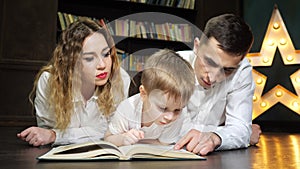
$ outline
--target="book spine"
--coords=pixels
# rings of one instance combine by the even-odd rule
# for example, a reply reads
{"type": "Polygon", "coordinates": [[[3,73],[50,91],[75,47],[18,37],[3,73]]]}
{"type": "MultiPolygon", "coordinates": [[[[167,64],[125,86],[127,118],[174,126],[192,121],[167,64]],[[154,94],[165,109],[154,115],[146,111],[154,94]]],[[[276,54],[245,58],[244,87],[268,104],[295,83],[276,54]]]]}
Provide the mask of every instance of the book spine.
{"type": "Polygon", "coordinates": [[[57,13],[61,28],[61,30],[65,30],[66,28],[66,24],[62,13],[60,12],[57,13]]]}

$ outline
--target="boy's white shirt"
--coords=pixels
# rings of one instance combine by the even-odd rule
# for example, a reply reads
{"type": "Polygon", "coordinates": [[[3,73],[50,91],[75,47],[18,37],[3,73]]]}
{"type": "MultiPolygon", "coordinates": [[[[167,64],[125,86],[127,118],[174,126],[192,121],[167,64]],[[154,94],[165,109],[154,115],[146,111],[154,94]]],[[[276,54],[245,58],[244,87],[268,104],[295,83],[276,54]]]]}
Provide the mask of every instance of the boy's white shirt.
{"type": "Polygon", "coordinates": [[[142,123],[141,119],[142,115],[142,109],[143,103],[139,93],[132,96],[120,103],[110,121],[108,129],[113,134],[119,134],[123,133],[132,129],[136,129],[144,131],[144,135],[145,135],[144,139],[157,139],[163,143],[173,143],[179,140],[179,136],[180,130],[183,122],[183,118],[179,115],[178,119],[166,125],[158,125],[154,123],[148,127],[141,127],[142,123]]]}
{"type": "MultiPolygon", "coordinates": [[[[60,145],[65,144],[78,143],[97,140],[103,138],[108,126],[108,119],[99,111],[97,103],[98,96],[93,96],[87,101],[84,107],[83,102],[79,97],[73,100],[74,108],[74,112],[71,118],[70,123],[64,132],[58,129],[55,129],[55,114],[52,107],[49,104],[49,100],[48,96],[49,90],[49,86],[48,80],[51,75],[49,72],[43,72],[38,81],[36,92],[36,96],[34,102],[36,113],[37,125],[42,128],[53,129],[56,133],[56,139],[53,145],[60,145]]],[[[124,93],[127,97],[130,82],[130,78],[126,71],[121,69],[121,75],[123,79],[124,85],[124,93]]]]}
{"type": "MultiPolygon", "coordinates": [[[[222,140],[220,147],[216,150],[226,150],[247,147],[249,143],[251,134],[252,114],[252,101],[255,85],[252,76],[252,67],[245,57],[241,62],[238,70],[224,81],[210,89],[205,89],[196,81],[196,88],[187,106],[187,113],[182,113],[185,115],[185,119],[183,127],[181,131],[181,136],[183,136],[191,129],[196,129],[203,132],[214,132],[220,136],[222,140]]],[[[190,63],[194,69],[195,57],[194,51],[179,51],[177,53],[190,63]]]]}

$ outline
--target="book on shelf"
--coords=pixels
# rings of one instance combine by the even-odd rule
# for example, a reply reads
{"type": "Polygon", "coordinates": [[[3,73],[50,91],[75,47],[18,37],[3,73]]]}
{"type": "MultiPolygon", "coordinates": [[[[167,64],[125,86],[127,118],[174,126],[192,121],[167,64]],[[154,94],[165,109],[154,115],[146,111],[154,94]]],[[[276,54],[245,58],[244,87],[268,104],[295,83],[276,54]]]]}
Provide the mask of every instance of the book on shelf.
{"type": "Polygon", "coordinates": [[[116,53],[117,55],[122,68],[127,71],[128,69],[128,64],[129,66],[128,59],[127,55],[128,55],[125,51],[118,48],[116,48],[116,53]]]}
{"type": "Polygon", "coordinates": [[[61,30],[65,30],[67,26],[68,26],[72,23],[80,19],[81,18],[88,18],[93,20],[97,22],[98,22],[99,25],[107,29],[111,35],[114,35],[114,32],[109,22],[105,18],[101,19],[91,18],[93,17],[79,16],[66,13],[58,12],[57,13],[58,17],[61,28],[61,30]]]}
{"type": "Polygon", "coordinates": [[[178,24],[172,23],[168,23],[157,24],[153,22],[144,21],[120,20],[122,19],[114,21],[117,23],[115,25],[116,35],[120,36],[131,37],[136,37],[146,39],[157,39],[161,40],[174,41],[191,42],[191,38],[193,33],[192,27],[188,24],[182,23],[178,24]]]}
{"type": "Polygon", "coordinates": [[[108,29],[104,20],[105,19],[99,19],[99,22],[100,26],[108,30],[108,29]]]}
{"type": "MultiPolygon", "coordinates": [[[[99,19],[99,22],[100,26],[101,26],[109,31],[110,35],[114,35],[114,31],[113,31],[112,27],[109,22],[106,18],[102,18],[104,19],[99,19]]],[[[95,20],[97,20],[96,18],[95,20]]]]}
{"type": "Polygon", "coordinates": [[[183,8],[190,9],[194,9],[195,1],[196,0],[122,0],[125,1],[138,3],[142,3],[154,5],[167,6],[172,7],[183,8]]]}
{"type": "Polygon", "coordinates": [[[120,62],[122,68],[127,71],[142,71],[144,68],[145,63],[150,56],[149,55],[131,54],[125,52],[125,51],[118,49],[117,50],[117,55],[120,62]]]}
{"type": "Polygon", "coordinates": [[[126,146],[122,146],[118,147],[111,143],[104,141],[98,141],[94,142],[90,142],[74,144],[62,146],[55,147],[43,155],[36,159],[43,161],[48,161],[52,160],[57,161],[71,161],[108,160],[169,160],[205,160],[205,158],[182,149],[183,150],[174,150],[172,145],[168,146],[157,145],[151,144],[138,144],[126,146]]]}
{"type": "MultiPolygon", "coordinates": [[[[192,27],[188,24],[180,23],[160,23],[160,24],[152,22],[144,21],[137,21],[126,19],[117,19],[110,23],[105,18],[101,19],[92,18],[90,17],[86,17],[94,20],[98,22],[101,26],[105,28],[109,31],[111,35],[126,37],[133,37],[147,39],[154,39],[171,41],[192,42],[193,32],[192,27]]],[[[58,12],[58,18],[61,26],[61,30],[65,30],[67,26],[81,18],[83,18],[86,16],[78,16],[66,13],[58,12]]]]}
{"type": "Polygon", "coordinates": [[[59,12],[56,14],[58,14],[58,18],[61,26],[61,30],[65,30],[66,28],[66,23],[65,22],[63,13],[59,12]]]}

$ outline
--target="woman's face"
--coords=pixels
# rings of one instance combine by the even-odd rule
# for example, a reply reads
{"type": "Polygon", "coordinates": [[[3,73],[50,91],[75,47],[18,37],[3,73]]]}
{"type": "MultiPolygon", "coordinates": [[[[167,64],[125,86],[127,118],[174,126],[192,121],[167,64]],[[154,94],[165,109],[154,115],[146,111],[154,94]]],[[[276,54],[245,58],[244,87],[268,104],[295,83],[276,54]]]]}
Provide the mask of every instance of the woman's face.
{"type": "Polygon", "coordinates": [[[94,33],[86,38],[83,44],[82,59],[81,57],[83,67],[82,70],[82,83],[85,84],[93,84],[96,86],[101,86],[107,83],[111,73],[112,63],[111,54],[111,50],[108,45],[107,42],[102,34],[98,33],[94,33]]]}

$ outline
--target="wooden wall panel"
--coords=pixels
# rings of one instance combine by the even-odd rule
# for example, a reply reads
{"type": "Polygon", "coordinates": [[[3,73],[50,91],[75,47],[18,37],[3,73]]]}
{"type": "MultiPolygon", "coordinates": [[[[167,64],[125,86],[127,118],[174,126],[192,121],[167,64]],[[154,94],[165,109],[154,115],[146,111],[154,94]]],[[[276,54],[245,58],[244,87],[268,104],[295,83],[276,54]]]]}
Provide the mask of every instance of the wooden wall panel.
{"type": "Polygon", "coordinates": [[[0,3],[1,14],[0,15],[0,76],[0,91],[1,95],[0,100],[0,126],[7,125],[30,125],[36,123],[32,114],[31,107],[28,101],[28,95],[31,89],[35,75],[42,65],[44,65],[49,59],[53,49],[54,49],[56,36],[56,21],[57,1],[29,0],[2,0],[0,3]]]}

